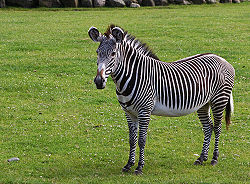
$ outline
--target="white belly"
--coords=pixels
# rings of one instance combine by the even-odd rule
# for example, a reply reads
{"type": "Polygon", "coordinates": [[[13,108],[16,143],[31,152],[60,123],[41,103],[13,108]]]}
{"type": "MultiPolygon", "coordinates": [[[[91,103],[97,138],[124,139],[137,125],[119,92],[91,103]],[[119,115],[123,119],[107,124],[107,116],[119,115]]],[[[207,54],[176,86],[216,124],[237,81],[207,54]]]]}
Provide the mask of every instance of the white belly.
{"type": "Polygon", "coordinates": [[[176,117],[183,116],[187,115],[196,111],[201,107],[203,106],[203,105],[196,107],[192,109],[173,109],[161,104],[162,103],[156,102],[155,101],[155,105],[153,110],[151,114],[154,115],[163,116],[176,117]]]}

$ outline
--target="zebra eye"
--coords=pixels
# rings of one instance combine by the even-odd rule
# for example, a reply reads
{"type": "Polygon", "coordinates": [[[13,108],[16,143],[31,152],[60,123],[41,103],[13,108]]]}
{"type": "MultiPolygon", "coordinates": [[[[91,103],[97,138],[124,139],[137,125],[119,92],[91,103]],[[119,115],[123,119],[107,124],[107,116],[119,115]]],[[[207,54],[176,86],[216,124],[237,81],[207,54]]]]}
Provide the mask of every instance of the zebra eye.
{"type": "Polygon", "coordinates": [[[114,57],[116,53],[113,51],[111,54],[112,57],[114,57]]]}

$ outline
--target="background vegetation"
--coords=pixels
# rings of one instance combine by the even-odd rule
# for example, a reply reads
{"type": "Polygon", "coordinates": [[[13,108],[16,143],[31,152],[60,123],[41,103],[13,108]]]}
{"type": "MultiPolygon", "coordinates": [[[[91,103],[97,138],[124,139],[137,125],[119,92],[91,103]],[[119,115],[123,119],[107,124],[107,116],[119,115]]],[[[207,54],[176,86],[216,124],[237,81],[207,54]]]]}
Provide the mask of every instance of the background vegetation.
{"type": "Polygon", "coordinates": [[[121,9],[79,9],[84,11],[63,11],[40,9],[25,11],[21,9],[0,9],[0,183],[249,183],[250,174],[249,169],[249,70],[249,2],[234,4],[191,6],[173,6],[161,8],[121,9]],[[201,150],[203,138],[202,128],[196,114],[178,118],[170,118],[153,116],[150,125],[145,153],[146,163],[143,176],[136,176],[131,173],[123,174],[120,169],[126,164],[129,149],[127,124],[123,112],[117,102],[114,83],[110,79],[105,90],[97,90],[93,81],[96,71],[96,55],[95,51],[98,45],[90,40],[87,34],[89,27],[94,26],[98,28],[103,32],[111,22],[119,25],[149,45],[163,61],[170,62],[198,53],[211,52],[222,56],[234,66],[236,71],[234,94],[235,112],[230,130],[226,131],[224,121],[221,135],[219,164],[212,168],[209,163],[212,157],[213,140],[209,154],[209,161],[202,166],[194,166],[193,164],[201,150]],[[7,158],[18,157],[21,161],[8,163],[7,158]]]}

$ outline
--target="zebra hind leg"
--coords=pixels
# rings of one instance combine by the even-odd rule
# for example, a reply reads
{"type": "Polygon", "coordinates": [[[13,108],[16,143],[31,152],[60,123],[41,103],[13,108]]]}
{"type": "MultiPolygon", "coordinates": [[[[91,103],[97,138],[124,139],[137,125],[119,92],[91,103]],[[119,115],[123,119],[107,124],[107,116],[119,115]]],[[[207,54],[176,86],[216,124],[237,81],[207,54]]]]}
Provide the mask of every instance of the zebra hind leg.
{"type": "Polygon", "coordinates": [[[213,156],[211,163],[211,165],[215,165],[218,163],[219,151],[219,140],[221,132],[221,128],[222,124],[221,122],[223,117],[223,112],[225,109],[228,103],[230,103],[230,98],[229,98],[231,90],[230,92],[226,91],[227,92],[221,93],[215,99],[211,100],[213,116],[214,118],[214,124],[215,142],[213,156]]]}
{"type": "Polygon", "coordinates": [[[210,104],[208,103],[202,107],[197,111],[198,115],[199,118],[203,126],[204,137],[203,148],[200,157],[193,163],[196,165],[202,165],[203,163],[203,161],[207,161],[208,155],[209,146],[210,144],[213,127],[213,125],[210,114],[210,104]]]}
{"type": "Polygon", "coordinates": [[[129,172],[131,167],[135,164],[135,155],[137,140],[138,125],[137,118],[133,116],[126,113],[126,117],[128,122],[129,132],[129,138],[130,148],[129,159],[127,163],[123,168],[122,171],[125,172],[129,172]]]}
{"type": "Polygon", "coordinates": [[[212,108],[214,119],[214,128],[215,138],[215,142],[213,156],[211,163],[211,165],[216,165],[218,163],[219,151],[219,139],[221,132],[221,125],[222,125],[221,121],[223,116],[223,112],[224,108],[220,108],[222,107],[220,105],[217,109],[216,106],[213,106],[212,108]]]}

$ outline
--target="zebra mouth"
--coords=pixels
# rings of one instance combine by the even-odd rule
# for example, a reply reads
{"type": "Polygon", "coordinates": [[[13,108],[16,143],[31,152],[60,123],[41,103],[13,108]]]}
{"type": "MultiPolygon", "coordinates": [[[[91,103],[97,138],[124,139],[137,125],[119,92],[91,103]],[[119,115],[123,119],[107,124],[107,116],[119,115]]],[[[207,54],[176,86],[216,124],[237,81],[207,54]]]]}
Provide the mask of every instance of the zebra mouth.
{"type": "Polygon", "coordinates": [[[104,79],[99,75],[97,75],[94,80],[95,85],[96,83],[96,88],[99,89],[104,89],[105,88],[105,84],[106,84],[104,79]]]}
{"type": "Polygon", "coordinates": [[[99,89],[104,89],[106,87],[102,85],[100,86],[96,84],[96,88],[99,89]]]}

